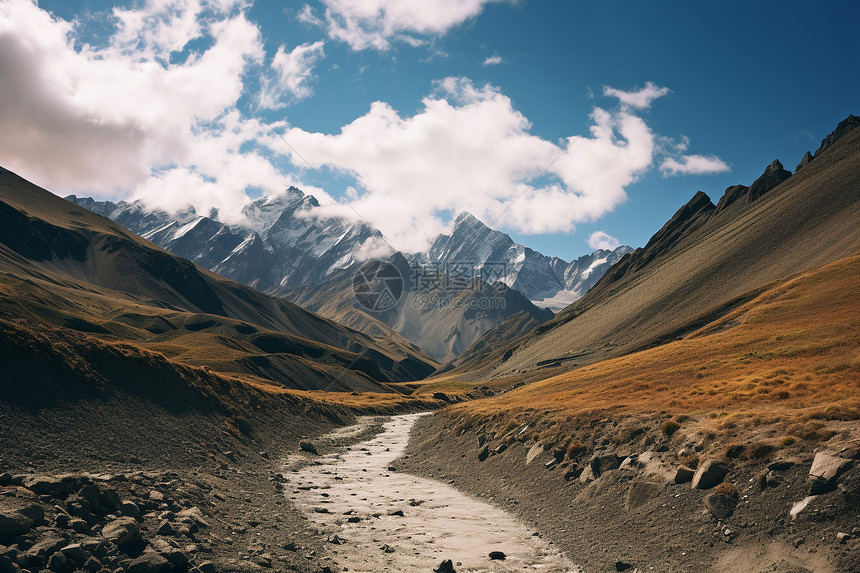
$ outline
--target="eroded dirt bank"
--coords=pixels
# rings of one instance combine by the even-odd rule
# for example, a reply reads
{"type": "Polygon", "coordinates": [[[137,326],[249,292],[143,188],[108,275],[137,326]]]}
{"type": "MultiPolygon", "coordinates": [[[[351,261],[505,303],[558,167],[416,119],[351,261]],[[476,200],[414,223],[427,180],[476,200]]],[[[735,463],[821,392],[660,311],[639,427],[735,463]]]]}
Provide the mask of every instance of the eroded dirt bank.
{"type": "Polygon", "coordinates": [[[810,480],[810,470],[816,458],[812,449],[781,452],[756,460],[716,460],[728,473],[705,490],[690,486],[693,475],[678,477],[680,445],[669,439],[642,439],[649,447],[608,447],[575,460],[559,460],[539,446],[485,433],[479,428],[457,432],[456,425],[444,412],[418,420],[405,455],[394,463],[404,471],[451,483],[457,488],[510,511],[554,543],[587,572],[632,570],[681,573],[707,571],[759,573],[769,572],[818,573],[860,571],[860,472],[857,446],[822,443],[816,450],[836,449],[834,471],[821,480],[810,480]]]}

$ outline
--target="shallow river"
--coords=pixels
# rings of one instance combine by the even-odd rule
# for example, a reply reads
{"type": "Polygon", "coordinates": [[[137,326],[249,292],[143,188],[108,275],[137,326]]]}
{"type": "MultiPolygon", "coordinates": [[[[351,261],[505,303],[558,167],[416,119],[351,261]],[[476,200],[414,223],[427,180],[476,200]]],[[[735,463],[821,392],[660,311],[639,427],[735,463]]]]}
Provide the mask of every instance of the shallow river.
{"type": "MultiPolygon", "coordinates": [[[[550,545],[504,511],[465,495],[443,483],[388,470],[390,463],[400,456],[406,447],[410,430],[420,414],[394,416],[384,426],[383,431],[372,439],[317,458],[320,464],[307,466],[297,472],[285,472],[287,495],[323,535],[334,542],[331,546],[337,564],[350,572],[430,572],[446,559],[453,560],[457,572],[489,572],[538,571],[550,573],[580,572],[579,568],[572,564],[550,545]],[[488,553],[501,550],[506,556],[506,560],[491,560],[488,553]]],[[[343,437],[358,430],[354,427],[337,430],[332,437],[343,437]]]]}

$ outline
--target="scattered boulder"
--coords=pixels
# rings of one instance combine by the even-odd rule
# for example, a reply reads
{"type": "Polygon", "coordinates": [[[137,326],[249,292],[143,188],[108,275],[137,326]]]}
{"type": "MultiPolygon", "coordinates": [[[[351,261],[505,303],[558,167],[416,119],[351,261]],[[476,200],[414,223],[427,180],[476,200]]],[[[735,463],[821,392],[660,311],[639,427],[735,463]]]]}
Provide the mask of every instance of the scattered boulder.
{"type": "Polygon", "coordinates": [[[306,441],[301,441],[299,445],[301,450],[315,455],[319,455],[316,447],[312,442],[306,441]]]}
{"type": "Polygon", "coordinates": [[[579,478],[583,471],[582,467],[575,463],[570,465],[567,470],[564,474],[565,481],[570,481],[579,478]]]}
{"type": "Polygon", "coordinates": [[[700,465],[693,477],[691,487],[694,489],[709,489],[714,487],[721,483],[728,472],[728,468],[724,463],[712,460],[708,460],[700,465]]]}
{"type": "Polygon", "coordinates": [[[595,478],[608,471],[614,470],[619,468],[621,463],[621,458],[614,454],[607,454],[593,457],[589,463],[595,478]]]}
{"type": "Polygon", "coordinates": [[[3,500],[3,505],[0,509],[0,538],[22,535],[26,533],[38,522],[44,518],[44,511],[40,505],[23,503],[10,500],[3,500]]]}
{"type": "Polygon", "coordinates": [[[695,471],[689,468],[684,466],[680,466],[677,470],[674,477],[674,484],[683,484],[692,481],[695,475],[695,471]]]}
{"type": "Polygon", "coordinates": [[[92,484],[82,486],[77,493],[77,497],[86,501],[91,512],[98,513],[101,508],[101,493],[98,487],[92,484]]]}
{"type": "Polygon", "coordinates": [[[4,473],[0,473],[0,487],[4,487],[8,486],[12,484],[12,475],[7,472],[2,472],[4,473]]]}
{"type": "Polygon", "coordinates": [[[827,452],[818,452],[815,456],[809,474],[811,480],[810,491],[811,495],[817,495],[833,491],[836,487],[836,481],[841,474],[851,466],[851,460],[837,456],[827,452]]]}
{"type": "Polygon", "coordinates": [[[499,454],[503,453],[507,448],[507,444],[503,443],[502,443],[493,450],[493,453],[498,455],[499,454]]]}
{"type": "Polygon", "coordinates": [[[453,564],[452,560],[448,559],[441,562],[439,566],[435,570],[434,568],[434,573],[456,573],[453,564]]]}
{"type": "Polygon", "coordinates": [[[80,544],[76,543],[63,546],[60,550],[67,558],[79,566],[83,566],[90,557],[90,555],[82,548],[80,544]]]}
{"type": "Polygon", "coordinates": [[[115,490],[108,488],[106,488],[100,491],[100,505],[103,511],[110,513],[120,511],[122,504],[121,498],[115,490]]]}
{"type": "Polygon", "coordinates": [[[489,558],[492,560],[504,560],[506,559],[506,555],[504,552],[500,551],[493,551],[489,553],[489,558]]]}
{"type": "Polygon", "coordinates": [[[852,536],[848,533],[843,532],[839,532],[836,536],[837,540],[840,544],[843,544],[850,540],[852,536]]]}
{"type": "Polygon", "coordinates": [[[134,518],[136,519],[140,517],[141,513],[139,506],[135,502],[128,500],[123,500],[120,504],[119,510],[123,516],[134,518]]]}
{"type": "Polygon", "coordinates": [[[615,562],[615,570],[619,572],[626,571],[632,568],[634,566],[631,564],[620,560],[615,562]]]}
{"type": "Polygon", "coordinates": [[[489,456],[489,449],[487,445],[484,445],[480,450],[477,456],[478,460],[482,461],[486,460],[489,456]]]}
{"type": "Polygon", "coordinates": [[[181,520],[185,518],[191,519],[195,523],[203,527],[209,527],[209,523],[205,518],[202,512],[198,507],[195,506],[181,511],[177,514],[177,518],[181,520]]]}
{"type": "Polygon", "coordinates": [[[167,573],[173,569],[168,560],[159,554],[151,551],[146,551],[130,563],[126,569],[127,573],[167,573]]]}
{"type": "Polygon", "coordinates": [[[64,489],[62,479],[54,476],[36,475],[28,475],[22,480],[21,485],[39,495],[49,495],[55,497],[61,497],[64,489]]]}
{"type": "Polygon", "coordinates": [[[119,546],[129,545],[134,543],[139,540],[139,526],[136,520],[130,517],[120,517],[104,526],[102,530],[102,537],[107,540],[112,542],[119,546]]]}

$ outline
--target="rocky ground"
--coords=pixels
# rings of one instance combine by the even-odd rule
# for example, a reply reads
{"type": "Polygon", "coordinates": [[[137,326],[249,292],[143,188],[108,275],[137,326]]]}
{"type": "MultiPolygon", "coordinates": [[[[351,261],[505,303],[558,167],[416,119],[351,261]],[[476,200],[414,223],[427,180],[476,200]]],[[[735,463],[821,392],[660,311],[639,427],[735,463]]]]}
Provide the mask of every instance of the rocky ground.
{"type": "MultiPolygon", "coordinates": [[[[295,438],[271,453],[251,450],[246,443],[235,450],[211,450],[205,461],[177,459],[174,469],[165,470],[161,456],[151,456],[158,461],[147,468],[147,446],[138,446],[133,470],[120,470],[119,464],[95,460],[89,455],[75,457],[75,450],[58,443],[54,458],[65,460],[59,464],[45,460],[50,452],[45,444],[35,450],[40,454],[26,467],[0,462],[0,573],[51,571],[61,573],[76,571],[125,573],[255,571],[325,573],[329,569],[328,545],[305,526],[305,520],[284,498],[282,473],[287,456],[293,469],[312,462],[312,456],[295,459],[301,440],[295,438]],[[99,467],[110,469],[112,473],[62,472],[59,467],[99,467]]],[[[318,419],[315,426],[292,428],[311,435],[333,428],[318,419]]],[[[338,442],[364,439],[364,434],[343,436],[338,442]]],[[[333,446],[324,441],[314,443],[321,453],[333,446]]],[[[4,451],[9,451],[13,445],[4,441],[4,451]]],[[[366,431],[372,431],[378,426],[369,424],[366,431]]],[[[92,455],[92,446],[81,450],[92,455]]]]}
{"type": "Polygon", "coordinates": [[[452,483],[455,487],[513,512],[553,542],[586,571],[662,571],[671,573],[709,571],[757,573],[834,573],[860,570],[860,442],[845,438],[852,433],[846,431],[826,442],[761,452],[728,451],[723,455],[709,454],[702,443],[685,443],[680,433],[672,439],[660,435],[659,429],[632,445],[616,446],[608,444],[596,451],[571,452],[546,450],[541,446],[483,432],[481,428],[458,431],[444,412],[418,421],[405,456],[396,463],[402,470],[452,483]]]}

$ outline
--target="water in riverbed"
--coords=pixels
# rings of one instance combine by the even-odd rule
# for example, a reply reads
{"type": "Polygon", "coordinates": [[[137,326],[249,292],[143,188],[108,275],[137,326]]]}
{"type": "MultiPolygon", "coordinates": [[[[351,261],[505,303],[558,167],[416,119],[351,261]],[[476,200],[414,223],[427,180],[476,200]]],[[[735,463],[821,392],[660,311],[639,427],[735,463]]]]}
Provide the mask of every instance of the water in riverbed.
{"type": "MultiPolygon", "coordinates": [[[[316,459],[321,464],[306,466],[298,472],[287,472],[285,488],[291,500],[324,536],[335,542],[331,546],[337,564],[350,572],[429,572],[446,559],[453,560],[457,572],[490,572],[537,571],[551,573],[580,572],[579,568],[572,564],[550,545],[504,511],[466,496],[446,484],[388,470],[390,463],[401,455],[406,446],[410,429],[421,414],[394,416],[384,426],[383,432],[369,440],[316,459]],[[508,557],[504,560],[489,560],[489,552],[501,551],[508,557]]],[[[336,432],[344,436],[351,430],[343,429],[336,432]]]]}

